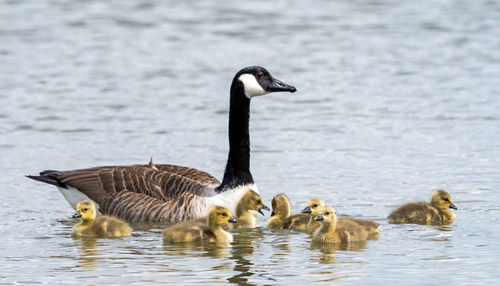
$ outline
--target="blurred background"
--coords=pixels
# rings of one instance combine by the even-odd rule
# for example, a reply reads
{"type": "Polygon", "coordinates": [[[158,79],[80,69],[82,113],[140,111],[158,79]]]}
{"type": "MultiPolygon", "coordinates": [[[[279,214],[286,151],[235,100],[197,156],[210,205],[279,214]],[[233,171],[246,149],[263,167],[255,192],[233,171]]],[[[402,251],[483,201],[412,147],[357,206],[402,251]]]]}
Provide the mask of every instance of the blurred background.
{"type": "Polygon", "coordinates": [[[489,285],[500,278],[497,269],[500,254],[498,220],[500,213],[500,3],[496,1],[425,0],[419,1],[372,0],[338,1],[137,1],[4,1],[0,2],[0,233],[0,283],[92,284],[231,283],[246,285],[335,282],[347,285],[376,283],[489,285]],[[23,176],[47,169],[66,170],[106,165],[147,163],[152,155],[155,162],[183,165],[204,170],[221,180],[228,151],[227,128],[230,83],[236,71],[248,65],[263,65],[277,78],[298,88],[295,94],[274,94],[252,99],[250,133],[252,146],[251,171],[268,205],[274,195],[283,191],[291,198],[293,211],[298,212],[311,197],[321,197],[346,215],[377,220],[383,225],[380,238],[354,250],[314,249],[307,234],[259,229],[235,234],[235,244],[230,248],[173,249],[161,246],[161,226],[137,226],[136,236],[122,240],[77,241],[70,238],[73,211],[55,188],[31,181],[23,176]],[[391,210],[405,201],[428,200],[432,191],[440,187],[450,192],[458,208],[456,223],[448,227],[388,225],[385,219],[391,210]]]}

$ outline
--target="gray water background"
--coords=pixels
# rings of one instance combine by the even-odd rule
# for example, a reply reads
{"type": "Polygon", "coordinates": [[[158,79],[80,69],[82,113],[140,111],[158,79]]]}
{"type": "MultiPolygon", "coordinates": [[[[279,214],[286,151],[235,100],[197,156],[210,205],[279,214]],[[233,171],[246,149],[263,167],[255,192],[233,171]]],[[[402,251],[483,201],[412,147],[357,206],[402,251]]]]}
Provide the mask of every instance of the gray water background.
{"type": "Polygon", "coordinates": [[[357,1],[78,1],[0,1],[0,284],[99,285],[124,284],[140,285],[229,283],[251,285],[335,283],[341,285],[393,284],[414,285],[492,285],[499,282],[500,242],[500,111],[500,2],[487,0],[357,1]],[[233,76],[240,68],[250,65],[266,66],[274,76],[297,87],[296,94],[273,94],[252,100],[250,129],[252,147],[251,170],[267,205],[275,194],[285,192],[291,200],[294,212],[298,212],[311,197],[322,197],[341,214],[376,220],[382,224],[380,239],[348,249],[337,250],[314,247],[305,233],[271,231],[264,228],[236,232],[232,247],[180,247],[162,245],[160,225],[134,225],[134,236],[120,240],[75,240],[70,237],[73,211],[55,188],[26,179],[24,175],[47,169],[65,170],[105,165],[146,163],[152,155],[155,162],[177,164],[203,169],[221,180],[228,149],[227,134],[228,91],[233,76]],[[458,207],[456,223],[445,227],[387,224],[386,217],[393,208],[407,201],[426,200],[437,187],[449,191],[458,207]]]}

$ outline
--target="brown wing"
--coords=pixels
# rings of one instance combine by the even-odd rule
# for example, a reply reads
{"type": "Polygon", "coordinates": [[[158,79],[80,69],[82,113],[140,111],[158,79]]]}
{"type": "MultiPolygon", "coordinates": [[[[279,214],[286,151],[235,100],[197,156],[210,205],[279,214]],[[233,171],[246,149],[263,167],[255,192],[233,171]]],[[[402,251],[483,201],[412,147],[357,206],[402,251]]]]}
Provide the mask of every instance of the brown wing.
{"type": "Polygon", "coordinates": [[[100,167],[70,171],[58,172],[56,176],[59,181],[64,184],[73,187],[86,194],[90,198],[100,204],[103,199],[110,194],[118,193],[124,190],[131,192],[143,194],[155,199],[166,202],[166,201],[179,199],[188,194],[203,195],[203,190],[214,185],[217,180],[204,172],[198,171],[202,175],[200,179],[196,180],[196,173],[194,169],[183,167],[176,168],[175,166],[161,165],[162,169],[149,168],[147,165],[134,165],[132,166],[120,166],[100,167]],[[177,171],[177,173],[169,172],[168,169],[177,171]],[[187,173],[187,177],[181,175],[187,173]]]}
{"type": "Polygon", "coordinates": [[[182,166],[163,164],[155,164],[155,167],[161,171],[176,174],[180,176],[188,178],[199,183],[203,185],[216,187],[220,185],[220,182],[216,178],[209,174],[203,171],[196,169],[182,166]]]}
{"type": "Polygon", "coordinates": [[[99,210],[104,214],[112,215],[131,222],[173,222],[190,220],[198,217],[198,209],[205,204],[200,198],[200,196],[187,192],[175,199],[171,199],[167,201],[160,200],[142,193],[131,192],[126,190],[116,193],[111,193],[105,196],[100,202],[99,210]]]}

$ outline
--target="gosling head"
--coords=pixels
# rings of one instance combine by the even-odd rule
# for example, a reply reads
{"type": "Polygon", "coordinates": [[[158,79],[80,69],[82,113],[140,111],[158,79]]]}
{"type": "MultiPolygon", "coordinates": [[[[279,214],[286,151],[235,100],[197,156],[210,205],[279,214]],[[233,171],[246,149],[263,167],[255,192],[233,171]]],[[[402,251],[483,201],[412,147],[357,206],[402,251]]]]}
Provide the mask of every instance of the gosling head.
{"type": "Polygon", "coordinates": [[[326,222],[331,223],[335,225],[337,221],[337,213],[335,208],[329,206],[325,206],[322,210],[314,219],[316,221],[326,222]]]}
{"type": "Polygon", "coordinates": [[[325,202],[322,200],[317,198],[313,198],[315,199],[312,199],[308,202],[306,207],[302,210],[302,213],[306,213],[310,214],[313,218],[319,214],[324,206],[325,206],[325,202]]]}
{"type": "Polygon", "coordinates": [[[85,200],[78,203],[76,208],[77,212],[71,217],[76,218],[81,218],[83,222],[84,221],[94,220],[96,217],[96,207],[94,202],[90,200],[85,200]]]}
{"type": "Polygon", "coordinates": [[[208,223],[209,225],[220,226],[227,224],[228,222],[235,223],[236,219],[232,218],[230,213],[228,209],[224,207],[218,206],[213,206],[209,213],[208,219],[208,223]]]}
{"type": "Polygon", "coordinates": [[[257,211],[261,214],[263,215],[265,214],[261,211],[263,210],[267,210],[267,211],[271,210],[265,205],[264,206],[263,200],[260,194],[259,194],[253,190],[248,190],[240,200],[241,201],[237,204],[240,205],[245,209],[248,210],[253,210],[257,211]]]}
{"type": "Polygon", "coordinates": [[[437,190],[435,191],[434,191],[431,197],[431,205],[437,208],[442,210],[453,209],[457,210],[457,207],[453,204],[450,194],[443,190],[437,190]]]}
{"type": "Polygon", "coordinates": [[[279,217],[284,218],[288,217],[290,214],[290,204],[289,200],[286,195],[282,193],[275,196],[272,201],[272,211],[271,216],[275,216],[275,215],[279,217]]]}
{"type": "Polygon", "coordinates": [[[253,98],[252,97],[264,95],[273,92],[295,92],[296,88],[290,85],[286,84],[275,78],[264,68],[259,66],[253,66],[244,68],[237,73],[234,78],[232,83],[231,90],[231,94],[238,89],[243,88],[243,92],[245,96],[249,99],[253,98]]]}

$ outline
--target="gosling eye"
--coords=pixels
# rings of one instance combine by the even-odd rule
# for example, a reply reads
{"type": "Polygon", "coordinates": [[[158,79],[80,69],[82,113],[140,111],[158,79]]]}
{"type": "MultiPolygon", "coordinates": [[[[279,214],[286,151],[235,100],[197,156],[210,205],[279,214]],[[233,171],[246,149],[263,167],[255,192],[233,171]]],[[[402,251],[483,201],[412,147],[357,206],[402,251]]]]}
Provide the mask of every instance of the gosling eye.
{"type": "Polygon", "coordinates": [[[329,215],[330,213],[331,212],[326,212],[325,215],[329,215]]]}
{"type": "Polygon", "coordinates": [[[312,208],[316,208],[318,205],[319,204],[314,204],[313,203],[312,208]]]}
{"type": "Polygon", "coordinates": [[[227,214],[225,213],[220,214],[225,217],[227,217],[227,214]]]}
{"type": "Polygon", "coordinates": [[[442,199],[447,202],[449,202],[449,199],[447,198],[442,199]]]}
{"type": "Polygon", "coordinates": [[[84,208],[83,211],[84,212],[88,211],[88,208],[84,208]]]}
{"type": "Polygon", "coordinates": [[[263,202],[259,199],[258,201],[257,199],[257,203],[260,204],[263,202]]]}

